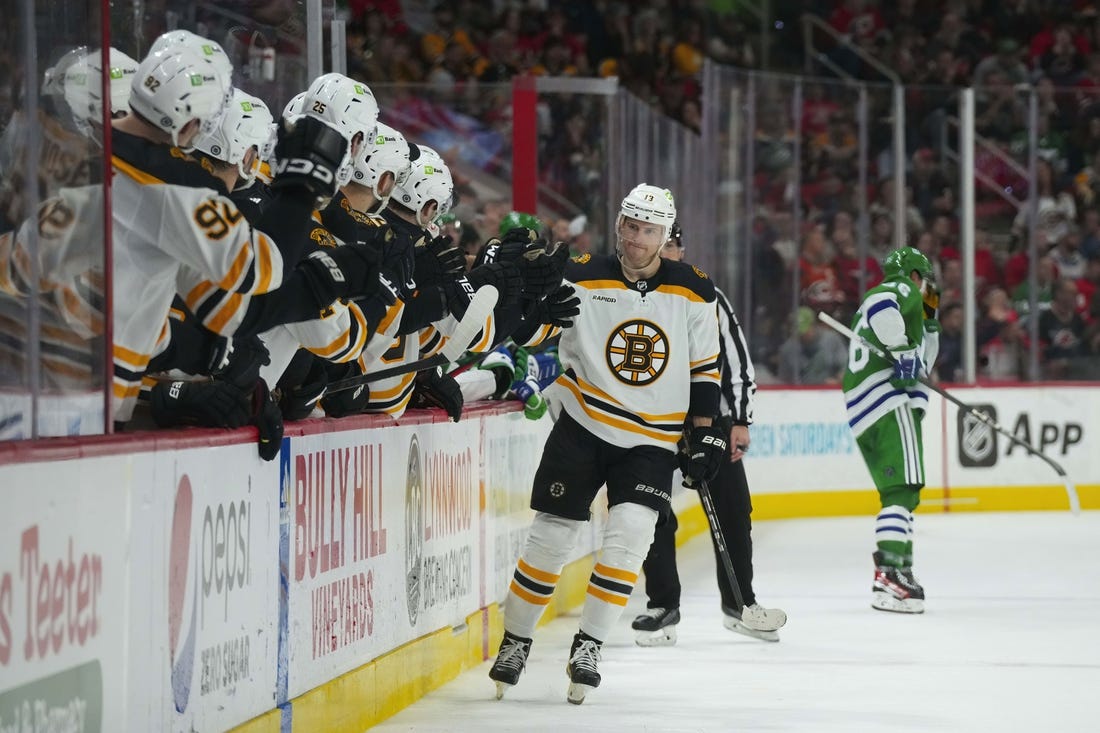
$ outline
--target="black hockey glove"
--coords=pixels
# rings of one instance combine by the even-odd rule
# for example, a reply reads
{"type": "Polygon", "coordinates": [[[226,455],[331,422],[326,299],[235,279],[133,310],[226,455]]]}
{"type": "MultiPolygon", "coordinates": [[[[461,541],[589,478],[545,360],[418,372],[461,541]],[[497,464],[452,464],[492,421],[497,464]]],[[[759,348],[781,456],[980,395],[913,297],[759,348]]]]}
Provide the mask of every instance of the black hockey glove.
{"type": "Polygon", "coordinates": [[[267,348],[257,335],[243,338],[219,338],[218,342],[224,342],[221,347],[222,351],[221,361],[210,373],[223,381],[229,382],[246,391],[251,389],[258,381],[261,367],[270,364],[270,356],[267,348]]]}
{"type": "Polygon", "coordinates": [[[289,124],[285,121],[278,125],[277,132],[278,139],[274,150],[275,164],[271,189],[275,191],[286,189],[301,189],[312,197],[329,197],[335,194],[337,186],[336,173],[344,158],[348,144],[340,133],[317,118],[306,115],[289,124]]]}
{"type": "Polygon", "coordinates": [[[387,294],[380,277],[381,253],[373,243],[355,242],[337,247],[314,251],[299,263],[298,268],[304,275],[320,311],[342,298],[369,297],[378,293],[387,294]]]}
{"type": "Polygon", "coordinates": [[[154,420],[159,427],[174,427],[186,425],[214,427],[237,428],[248,424],[252,414],[249,394],[227,381],[216,381],[190,382],[182,381],[160,382],[151,389],[150,400],[154,420]]]}
{"type": "Polygon", "coordinates": [[[717,474],[726,455],[728,444],[727,435],[719,425],[697,426],[693,428],[687,441],[687,452],[679,454],[680,467],[684,478],[683,485],[688,488],[695,489],[700,481],[711,481],[717,474]]]}
{"type": "MultiPolygon", "coordinates": [[[[321,401],[321,405],[328,417],[338,418],[361,413],[366,409],[369,403],[370,395],[369,385],[365,383],[355,388],[342,390],[338,392],[326,394],[321,401]]],[[[327,365],[329,380],[336,381],[361,375],[362,371],[356,363],[327,365]]]]}
{"type": "Polygon", "coordinates": [[[568,248],[564,243],[558,243],[548,249],[546,241],[540,239],[528,245],[521,258],[517,261],[523,278],[525,295],[532,298],[539,298],[552,292],[561,284],[565,267],[569,257],[568,248]]]}
{"type": "Polygon", "coordinates": [[[444,410],[454,423],[461,419],[464,399],[460,386],[454,378],[447,374],[443,374],[441,369],[437,367],[420,373],[417,377],[415,390],[411,401],[414,406],[420,408],[438,407],[444,410]]]}
{"type": "Polygon", "coordinates": [[[562,328],[569,328],[573,326],[573,320],[580,312],[580,300],[575,294],[575,290],[571,285],[562,284],[549,295],[536,303],[525,319],[562,328]]]}
{"type": "Polygon", "coordinates": [[[462,251],[455,247],[451,236],[441,235],[429,241],[418,242],[414,250],[414,277],[418,285],[422,287],[437,285],[446,280],[454,279],[465,271],[465,257],[462,251]]]}
{"type": "Polygon", "coordinates": [[[273,395],[264,381],[260,378],[256,384],[253,394],[253,408],[254,414],[252,422],[258,429],[259,434],[258,445],[258,451],[261,458],[266,461],[274,460],[279,454],[284,431],[283,415],[273,395]]]}
{"type": "Polygon", "coordinates": [[[459,318],[463,315],[474,293],[478,289],[484,285],[493,285],[499,290],[497,308],[513,306],[517,303],[522,292],[522,278],[516,265],[496,262],[483,265],[472,270],[465,275],[454,280],[446,281],[441,284],[449,312],[459,318]]]}
{"type": "Polygon", "coordinates": [[[284,419],[288,421],[295,421],[308,418],[318,404],[325,392],[328,382],[328,377],[324,362],[320,358],[309,355],[313,358],[308,370],[300,380],[298,384],[288,384],[281,381],[279,385],[279,392],[278,403],[284,419]]]}

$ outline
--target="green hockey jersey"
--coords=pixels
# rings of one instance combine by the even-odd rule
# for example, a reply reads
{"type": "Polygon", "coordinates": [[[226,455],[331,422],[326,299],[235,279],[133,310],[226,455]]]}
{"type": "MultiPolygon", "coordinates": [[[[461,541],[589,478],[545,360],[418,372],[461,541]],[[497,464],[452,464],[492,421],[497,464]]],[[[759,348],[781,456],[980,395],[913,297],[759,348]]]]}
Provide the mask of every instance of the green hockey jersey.
{"type": "MultiPolygon", "coordinates": [[[[935,359],[937,334],[926,334],[922,294],[916,285],[908,279],[888,279],[867,292],[853,318],[851,329],[882,350],[894,353],[915,349],[923,365],[922,372],[927,373],[929,359],[935,359]]],[[[873,352],[857,340],[850,342],[848,362],[843,381],[848,421],[856,437],[877,420],[904,403],[922,411],[928,404],[928,389],[920,384],[907,388],[899,388],[892,384],[893,366],[890,360],[873,352]]]]}

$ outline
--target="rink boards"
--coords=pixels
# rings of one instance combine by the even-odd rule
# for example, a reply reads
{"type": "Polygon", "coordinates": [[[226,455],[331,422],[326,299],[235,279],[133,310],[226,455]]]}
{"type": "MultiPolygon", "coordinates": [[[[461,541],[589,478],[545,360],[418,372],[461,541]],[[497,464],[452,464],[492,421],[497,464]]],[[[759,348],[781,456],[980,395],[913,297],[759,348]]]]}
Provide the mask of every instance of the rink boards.
{"type": "MultiPolygon", "coordinates": [[[[550,422],[530,422],[508,407],[471,409],[457,426],[429,412],[412,412],[398,424],[379,417],[309,421],[289,430],[279,461],[264,463],[256,456],[253,431],[192,431],[115,439],[89,438],[0,447],[0,482],[5,509],[0,515],[0,731],[67,730],[361,730],[489,656],[501,630],[497,602],[502,599],[530,517],[527,492],[550,422]]],[[[846,426],[841,395],[833,390],[762,390],[747,464],[757,518],[873,512],[874,495],[846,426]]],[[[1047,464],[995,440],[934,402],[924,423],[928,485],[922,510],[1063,508],[1065,493],[1047,464]]],[[[1084,387],[958,390],[960,398],[992,406],[1002,426],[1045,446],[1078,483],[1085,507],[1099,507],[1100,457],[1087,448],[1100,428],[1100,390],[1084,387]]],[[[577,605],[583,593],[604,514],[599,508],[559,586],[552,613],[577,605]]],[[[703,530],[693,495],[676,496],[686,536],[703,530]]]]}

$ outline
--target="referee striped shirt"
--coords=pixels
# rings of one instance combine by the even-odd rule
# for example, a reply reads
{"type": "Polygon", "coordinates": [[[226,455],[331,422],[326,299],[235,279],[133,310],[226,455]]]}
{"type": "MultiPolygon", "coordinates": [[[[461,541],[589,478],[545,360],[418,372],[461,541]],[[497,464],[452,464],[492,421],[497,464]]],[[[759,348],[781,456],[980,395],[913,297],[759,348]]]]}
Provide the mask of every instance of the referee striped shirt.
{"type": "Polygon", "coordinates": [[[755,373],[744,335],[738,320],[726,295],[716,287],[720,347],[719,366],[721,377],[721,414],[732,418],[734,424],[750,425],[753,421],[754,396],[756,392],[755,373]]]}

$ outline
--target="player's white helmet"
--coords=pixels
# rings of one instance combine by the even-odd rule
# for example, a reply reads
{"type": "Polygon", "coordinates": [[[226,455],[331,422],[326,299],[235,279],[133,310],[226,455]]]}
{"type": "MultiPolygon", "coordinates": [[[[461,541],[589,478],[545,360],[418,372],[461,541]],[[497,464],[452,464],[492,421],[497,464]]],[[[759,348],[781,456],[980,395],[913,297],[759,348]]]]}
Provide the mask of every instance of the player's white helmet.
{"type": "Polygon", "coordinates": [[[660,225],[664,228],[660,240],[663,244],[668,238],[677,215],[673,195],[668,189],[664,189],[644,183],[641,183],[633,188],[622,201],[617,226],[621,225],[623,218],[627,217],[646,222],[660,225]]]}
{"type": "Polygon", "coordinates": [[[353,182],[371,189],[375,198],[379,201],[378,211],[384,209],[395,189],[397,182],[402,181],[408,176],[410,165],[410,157],[409,144],[400,132],[379,121],[373,140],[367,145],[363,145],[353,161],[353,182]],[[391,173],[394,178],[394,186],[385,197],[380,193],[379,185],[385,173],[391,173]]]}
{"type": "Polygon", "coordinates": [[[173,46],[183,46],[193,51],[210,64],[231,83],[232,82],[233,66],[228,56],[220,44],[215,41],[198,35],[186,30],[177,30],[164,33],[156,39],[150,49],[151,54],[173,46]]]}
{"type": "MultiPolygon", "coordinates": [[[[102,97],[102,52],[97,49],[86,54],[65,72],[63,86],[65,100],[72,112],[77,129],[90,138],[99,139],[96,129],[102,125],[103,116],[102,97]]],[[[132,82],[137,73],[139,65],[136,61],[118,49],[109,48],[109,61],[110,108],[112,116],[128,111],[132,82]]]]}
{"type": "Polygon", "coordinates": [[[141,63],[131,85],[130,107],[138,114],[153,125],[170,134],[174,145],[179,145],[179,132],[192,118],[201,121],[199,136],[209,134],[218,123],[231,89],[229,80],[216,70],[214,66],[185,46],[176,45],[148,55],[141,63]]]}
{"type": "Polygon", "coordinates": [[[318,118],[341,133],[348,143],[347,153],[336,175],[338,187],[342,187],[350,181],[353,170],[353,142],[358,134],[361,148],[366,146],[374,137],[379,111],[378,105],[373,94],[367,85],[337,73],[329,73],[316,78],[304,95],[300,112],[318,118]]]}
{"type": "Polygon", "coordinates": [[[304,91],[297,94],[288,102],[283,111],[282,116],[285,121],[293,123],[302,113],[307,92],[304,91]]]}
{"type": "Polygon", "coordinates": [[[453,180],[449,169],[439,154],[430,147],[423,145],[410,146],[410,156],[414,152],[419,153],[412,157],[409,174],[395,186],[394,195],[400,204],[415,213],[417,223],[426,230],[433,221],[423,219],[424,208],[434,200],[438,207],[434,217],[440,215],[450,208],[454,187],[453,180]]]}
{"type": "Polygon", "coordinates": [[[272,115],[263,101],[238,89],[233,89],[231,99],[217,127],[209,134],[196,139],[195,148],[219,160],[236,165],[241,176],[247,183],[254,179],[259,161],[264,153],[268,151],[274,125],[272,115]],[[258,154],[250,166],[246,168],[243,162],[247,153],[253,147],[258,154]]]}

